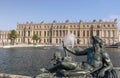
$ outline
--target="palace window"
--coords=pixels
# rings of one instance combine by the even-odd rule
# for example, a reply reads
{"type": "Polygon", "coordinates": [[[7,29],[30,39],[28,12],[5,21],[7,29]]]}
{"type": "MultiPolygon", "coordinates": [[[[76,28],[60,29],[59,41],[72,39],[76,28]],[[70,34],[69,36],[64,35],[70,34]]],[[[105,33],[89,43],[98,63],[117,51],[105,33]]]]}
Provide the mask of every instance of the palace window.
{"type": "Polygon", "coordinates": [[[27,28],[30,29],[30,28],[31,27],[27,28]]]}
{"type": "Polygon", "coordinates": [[[62,33],[61,35],[61,29],[59,32],[61,37],[62,33]]]}
{"type": "Polygon", "coordinates": [[[114,27],[114,24],[111,26],[114,27]]]}
{"type": "Polygon", "coordinates": [[[49,36],[49,31],[47,31],[47,36],[49,36]]]}
{"type": "Polygon", "coordinates": [[[97,28],[100,28],[99,24],[98,26],[97,24],[97,28]]]}
{"type": "Polygon", "coordinates": [[[56,31],[56,38],[58,35],[58,31],[56,31]]]}
{"type": "Polygon", "coordinates": [[[65,29],[65,24],[64,27],[65,29]]]}
{"type": "Polygon", "coordinates": [[[65,36],[65,30],[63,30],[63,36],[65,36]]]}
{"type": "Polygon", "coordinates": [[[80,31],[77,31],[77,35],[79,38],[80,34],[80,31]]]}
{"type": "Polygon", "coordinates": [[[35,31],[33,31],[33,34],[35,34],[35,31]]]}
{"type": "Polygon", "coordinates": [[[41,36],[41,31],[39,31],[39,35],[41,36]]]}
{"type": "Polygon", "coordinates": [[[110,37],[110,31],[108,29],[108,37],[110,37]]]}
{"type": "Polygon", "coordinates": [[[59,39],[59,43],[61,43],[61,39],[59,39]]]}
{"type": "Polygon", "coordinates": [[[58,39],[56,39],[56,43],[58,43],[58,39]]]}
{"type": "Polygon", "coordinates": [[[59,28],[59,26],[56,27],[59,28]]]}
{"type": "Polygon", "coordinates": [[[20,31],[19,32],[19,36],[21,36],[20,31]]]}
{"type": "Polygon", "coordinates": [[[85,25],[82,26],[85,27],[85,25]]]}
{"type": "Polygon", "coordinates": [[[89,31],[87,31],[87,37],[89,37],[89,31]]]}
{"type": "Polygon", "coordinates": [[[30,36],[30,31],[28,31],[28,36],[30,36]]]}
{"type": "Polygon", "coordinates": [[[83,31],[83,37],[85,37],[85,31],[83,31]]]}
{"type": "Polygon", "coordinates": [[[44,43],[46,43],[46,39],[44,39],[44,43]]]}
{"type": "Polygon", "coordinates": [[[89,25],[86,26],[89,27],[89,25]]]}
{"type": "Polygon", "coordinates": [[[36,31],[37,36],[38,35],[38,31],[36,31]]]}
{"type": "Polygon", "coordinates": [[[44,35],[46,38],[46,31],[44,31],[44,35]]]}
{"type": "Polygon", "coordinates": [[[106,25],[102,25],[105,27],[106,27],[106,25]]]}
{"type": "Polygon", "coordinates": [[[76,25],[74,25],[74,28],[76,28],[76,25]]]}
{"type": "Polygon", "coordinates": [[[74,35],[76,35],[76,31],[74,31],[74,35]]]}
{"type": "Polygon", "coordinates": [[[113,29],[112,34],[113,38],[115,34],[114,30],[113,29]]]}
{"type": "Polygon", "coordinates": [[[97,30],[96,33],[97,36],[101,35],[100,34],[99,30],[97,30]]]}
{"type": "Polygon", "coordinates": [[[81,43],[80,42],[78,38],[77,40],[77,44],[81,43]]]}
{"type": "Polygon", "coordinates": [[[53,36],[55,36],[55,30],[53,30],[53,36]]]}
{"type": "Polygon", "coordinates": [[[104,37],[106,37],[106,31],[104,31],[104,37]]]}

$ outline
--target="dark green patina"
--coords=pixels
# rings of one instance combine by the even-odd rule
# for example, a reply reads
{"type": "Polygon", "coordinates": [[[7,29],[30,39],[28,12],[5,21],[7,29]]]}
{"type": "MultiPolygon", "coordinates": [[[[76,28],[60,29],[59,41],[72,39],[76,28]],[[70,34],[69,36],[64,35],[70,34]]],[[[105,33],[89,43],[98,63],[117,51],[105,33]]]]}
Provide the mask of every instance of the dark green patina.
{"type": "Polygon", "coordinates": [[[56,76],[71,77],[75,77],[79,78],[80,77],[85,76],[89,78],[119,78],[118,73],[117,71],[113,69],[113,66],[108,54],[105,50],[104,45],[102,39],[100,39],[100,38],[96,36],[92,36],[91,38],[92,42],[92,47],[87,48],[82,51],[74,50],[71,49],[63,45],[64,50],[77,56],[81,56],[85,55],[87,56],[87,60],[83,62],[81,62],[79,63],[72,60],[72,57],[68,56],[62,58],[60,53],[55,53],[54,56],[53,60],[54,62],[54,66],[51,68],[43,72],[55,73],[56,76]]]}

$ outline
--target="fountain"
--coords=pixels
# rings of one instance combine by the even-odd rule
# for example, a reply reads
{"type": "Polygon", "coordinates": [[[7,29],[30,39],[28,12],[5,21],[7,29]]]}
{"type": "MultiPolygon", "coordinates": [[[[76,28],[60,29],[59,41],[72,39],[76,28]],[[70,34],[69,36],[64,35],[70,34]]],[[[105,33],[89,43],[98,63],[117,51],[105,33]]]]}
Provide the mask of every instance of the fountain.
{"type": "Polygon", "coordinates": [[[102,39],[100,39],[100,38],[96,36],[92,36],[93,43],[93,47],[88,48],[82,51],[75,51],[69,48],[68,47],[71,43],[72,47],[74,47],[73,42],[74,44],[74,35],[72,34],[65,36],[63,40],[63,47],[65,54],[65,55],[63,58],[60,53],[55,53],[54,56],[53,60],[55,61],[53,65],[54,66],[48,69],[42,68],[41,70],[43,73],[39,75],[36,76],[36,78],[59,78],[57,77],[65,78],[63,77],[72,78],[119,78],[119,74],[116,74],[119,72],[114,69],[113,70],[113,66],[108,54],[106,52],[104,49],[104,47],[102,39]],[[71,56],[68,55],[68,51],[70,53],[78,56],[87,55],[87,60],[83,62],[77,62],[73,61],[71,56]]]}

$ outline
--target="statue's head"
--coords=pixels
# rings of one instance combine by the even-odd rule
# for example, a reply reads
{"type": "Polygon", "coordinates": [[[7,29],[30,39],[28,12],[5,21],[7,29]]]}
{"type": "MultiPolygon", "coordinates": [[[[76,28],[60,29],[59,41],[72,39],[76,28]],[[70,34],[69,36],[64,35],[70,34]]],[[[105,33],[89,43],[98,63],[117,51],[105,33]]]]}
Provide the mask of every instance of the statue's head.
{"type": "Polygon", "coordinates": [[[92,43],[93,45],[98,44],[99,44],[99,45],[101,48],[103,44],[103,40],[97,36],[92,36],[92,43]]]}

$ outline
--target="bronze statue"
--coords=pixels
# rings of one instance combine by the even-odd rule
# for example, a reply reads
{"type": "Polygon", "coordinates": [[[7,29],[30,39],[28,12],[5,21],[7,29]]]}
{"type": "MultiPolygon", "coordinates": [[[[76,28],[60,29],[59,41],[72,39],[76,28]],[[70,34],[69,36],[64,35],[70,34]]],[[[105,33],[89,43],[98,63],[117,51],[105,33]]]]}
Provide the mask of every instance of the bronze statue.
{"type": "Polygon", "coordinates": [[[108,54],[105,50],[104,47],[102,39],[100,39],[100,38],[96,36],[92,36],[92,47],[86,49],[82,51],[75,51],[63,45],[64,50],[65,50],[70,53],[75,54],[73,55],[80,56],[87,55],[87,60],[81,63],[76,62],[72,61],[72,58],[68,56],[63,58],[59,58],[59,61],[57,57],[57,61],[58,60],[54,65],[52,68],[51,68],[47,70],[51,73],[58,72],[60,72],[58,73],[65,77],[78,76],[85,75],[89,75],[93,77],[91,78],[119,78],[117,73],[113,68],[113,66],[108,54]]]}

